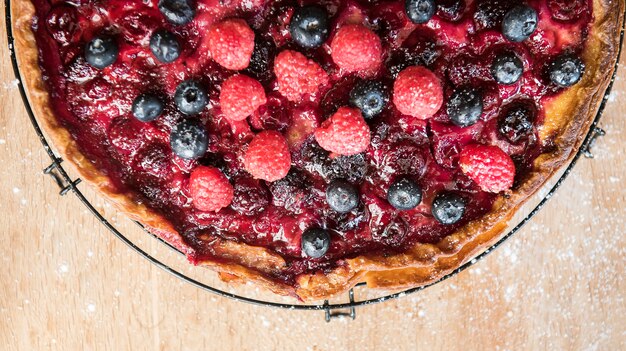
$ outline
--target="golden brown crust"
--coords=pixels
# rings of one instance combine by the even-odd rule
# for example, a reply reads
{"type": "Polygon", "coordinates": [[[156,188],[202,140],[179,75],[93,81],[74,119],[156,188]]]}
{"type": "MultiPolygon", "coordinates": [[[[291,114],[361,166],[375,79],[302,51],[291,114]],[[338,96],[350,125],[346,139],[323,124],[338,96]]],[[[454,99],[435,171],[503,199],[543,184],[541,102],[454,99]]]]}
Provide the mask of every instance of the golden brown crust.
{"type": "MultiPolygon", "coordinates": [[[[586,72],[582,81],[545,105],[546,120],[540,131],[540,140],[552,140],[555,147],[551,153],[541,155],[534,161],[534,168],[527,179],[516,189],[497,199],[490,213],[480,219],[469,223],[437,244],[417,244],[407,252],[389,257],[368,254],[349,260],[331,272],[298,276],[296,287],[266,278],[286,267],[284,259],[266,249],[220,239],[213,240],[211,246],[216,256],[224,259],[217,261],[204,261],[199,263],[219,272],[222,279],[230,281],[254,281],[278,294],[297,296],[304,300],[324,299],[347,290],[360,282],[366,282],[369,288],[400,289],[424,285],[439,279],[471,259],[501,238],[509,220],[520,206],[528,199],[563,165],[570,159],[580,147],[586,133],[595,116],[611,78],[619,46],[619,38],[624,12],[624,0],[594,0],[594,20],[582,58],[586,65],[586,72]]],[[[81,152],[67,130],[59,124],[49,104],[49,94],[41,79],[37,47],[31,28],[34,8],[29,0],[13,0],[11,4],[16,53],[29,101],[38,120],[63,158],[73,165],[83,180],[92,185],[129,217],[142,223],[154,233],[187,254],[193,253],[168,220],[136,200],[134,194],[118,192],[108,177],[95,167],[81,152]]]]}

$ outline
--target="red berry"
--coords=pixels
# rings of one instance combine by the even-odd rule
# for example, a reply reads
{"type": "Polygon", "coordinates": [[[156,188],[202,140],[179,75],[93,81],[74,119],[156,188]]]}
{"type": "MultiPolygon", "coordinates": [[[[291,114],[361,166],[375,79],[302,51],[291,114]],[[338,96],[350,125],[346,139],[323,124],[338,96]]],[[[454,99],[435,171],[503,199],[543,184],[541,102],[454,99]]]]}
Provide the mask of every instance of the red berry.
{"type": "Polygon", "coordinates": [[[240,121],[244,120],[261,106],[267,102],[265,92],[263,86],[256,80],[244,75],[234,75],[226,80],[222,85],[219,99],[222,111],[226,118],[235,121],[240,121]]]}
{"type": "Polygon", "coordinates": [[[462,171],[480,187],[484,191],[497,193],[511,188],[513,184],[515,175],[515,166],[510,156],[496,146],[492,146],[471,144],[465,147],[460,154],[460,164],[462,171]]]}
{"type": "Polygon", "coordinates": [[[362,25],[354,24],[348,24],[340,28],[331,43],[331,55],[334,62],[342,69],[348,72],[360,72],[366,74],[373,71],[379,67],[382,61],[382,46],[380,38],[374,32],[362,25]]]}
{"type": "Polygon", "coordinates": [[[189,188],[194,207],[199,210],[208,212],[217,211],[225,207],[229,206],[233,199],[234,195],[234,190],[228,179],[219,169],[213,167],[199,166],[193,170],[190,177],[189,188]]]}
{"type": "Polygon", "coordinates": [[[400,72],[394,84],[393,99],[394,104],[401,113],[407,115],[422,119],[426,119],[433,116],[441,107],[443,102],[443,90],[441,82],[437,76],[429,70],[421,66],[411,66],[400,72]]]}
{"type": "Polygon", "coordinates": [[[255,136],[250,144],[244,156],[244,167],[254,178],[272,182],[284,178],[290,170],[291,164],[291,157],[286,140],[279,132],[273,131],[264,131],[255,136]]]}
{"type": "Polygon", "coordinates": [[[297,147],[311,135],[319,125],[319,114],[315,108],[311,106],[301,106],[298,108],[293,110],[290,117],[290,124],[286,132],[286,138],[290,147],[297,147]]]}
{"type": "Polygon", "coordinates": [[[328,75],[320,65],[298,52],[289,50],[285,50],[276,57],[274,63],[274,72],[277,78],[279,92],[288,99],[296,102],[305,94],[315,94],[318,90],[320,86],[328,84],[328,75]]]}
{"type": "Polygon", "coordinates": [[[315,138],[320,146],[326,150],[341,155],[352,155],[360,153],[366,150],[370,143],[370,131],[369,127],[362,116],[360,110],[355,108],[341,107],[314,132],[315,138]]]}
{"type": "Polygon", "coordinates": [[[248,67],[254,48],[254,40],[255,34],[245,21],[240,19],[227,19],[211,27],[208,33],[208,44],[213,60],[225,68],[232,70],[241,70],[248,67]]]}

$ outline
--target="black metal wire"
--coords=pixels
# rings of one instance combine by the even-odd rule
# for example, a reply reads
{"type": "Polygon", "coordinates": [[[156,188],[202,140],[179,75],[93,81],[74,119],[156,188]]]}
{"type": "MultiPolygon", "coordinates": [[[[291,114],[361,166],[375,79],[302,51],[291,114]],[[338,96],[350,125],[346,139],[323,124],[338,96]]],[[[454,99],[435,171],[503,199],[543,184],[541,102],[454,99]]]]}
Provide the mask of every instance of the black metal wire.
{"type": "MultiPolygon", "coordinates": [[[[597,127],[614,82],[615,72],[604,96],[603,100],[579,151],[575,154],[571,162],[561,176],[546,195],[530,213],[496,243],[474,258],[440,279],[429,284],[378,298],[359,301],[354,301],[354,289],[349,290],[349,303],[329,304],[327,300],[322,304],[309,305],[305,304],[286,304],[259,300],[223,291],[207,285],[185,275],[163,263],[140,248],[118,231],[85,197],[77,187],[80,179],[72,180],[61,164],[63,160],[55,155],[45,137],[35,117],[23,84],[15,52],[11,18],[10,0],[5,0],[5,16],[8,41],[12,64],[15,76],[19,83],[18,87],[28,115],[35,131],[46,152],[52,161],[51,165],[44,169],[44,173],[52,176],[61,189],[61,195],[72,192],[102,224],[127,246],[159,268],[196,287],[223,297],[256,305],[295,310],[326,310],[326,320],[337,317],[346,317],[355,318],[355,307],[365,306],[390,300],[420,291],[454,276],[475,264],[516,233],[538,213],[561,185],[570,173],[581,155],[590,155],[589,148],[597,137],[603,135],[603,131],[597,127]],[[349,309],[349,312],[330,312],[338,309],[349,309]]],[[[621,48],[624,37],[623,27],[620,36],[620,48],[615,68],[616,72],[621,52],[621,48]]],[[[150,234],[172,249],[180,253],[170,244],[146,230],[150,234]]],[[[365,283],[359,283],[357,287],[365,286],[365,283]]],[[[140,223],[136,222],[140,226],[145,229],[140,223]]]]}

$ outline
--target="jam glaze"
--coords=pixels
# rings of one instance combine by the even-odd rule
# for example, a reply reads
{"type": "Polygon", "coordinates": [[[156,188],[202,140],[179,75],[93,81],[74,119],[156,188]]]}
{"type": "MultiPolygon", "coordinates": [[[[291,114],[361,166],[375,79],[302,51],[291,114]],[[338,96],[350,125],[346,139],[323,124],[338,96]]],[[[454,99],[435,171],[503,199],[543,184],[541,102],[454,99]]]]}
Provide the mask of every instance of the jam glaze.
{"type": "Polygon", "coordinates": [[[40,52],[40,63],[55,113],[89,159],[110,178],[120,192],[130,192],[173,223],[191,249],[187,252],[192,263],[213,258],[210,243],[215,236],[269,249],[285,258],[288,267],[270,278],[293,284],[297,275],[341,266],[342,260],[366,253],[396,254],[418,243],[436,243],[468,222],[489,212],[497,195],[484,192],[458,169],[458,155],[465,144],[476,143],[496,145],[512,157],[517,167],[516,180],[517,185],[528,175],[534,158],[551,149],[551,141],[537,138],[543,119],[543,103],[561,90],[547,79],[546,66],[558,53],[581,53],[592,17],[590,1],[531,0],[527,3],[539,12],[538,28],[529,39],[521,43],[507,42],[500,32],[500,9],[509,6],[507,1],[467,1],[461,14],[451,19],[446,13],[437,13],[427,24],[415,25],[404,14],[404,1],[297,1],[324,5],[331,16],[331,34],[326,44],[316,49],[303,49],[291,41],[288,29],[295,1],[238,1],[198,0],[195,20],[180,27],[168,23],[158,10],[156,0],[71,1],[33,0],[36,10],[33,26],[40,52]],[[382,38],[384,66],[368,75],[391,87],[398,72],[411,65],[425,65],[441,79],[444,87],[444,105],[431,119],[423,120],[400,114],[391,102],[381,114],[368,122],[373,136],[367,152],[353,156],[332,156],[316,144],[311,131],[340,107],[348,105],[350,89],[363,77],[341,71],[332,61],[328,48],[337,29],[346,23],[364,23],[382,38]],[[237,72],[226,70],[211,60],[205,35],[212,24],[226,17],[244,18],[256,32],[255,49],[250,66],[242,72],[259,80],[265,88],[268,102],[253,115],[241,122],[228,121],[219,110],[220,83],[237,72]],[[205,157],[194,162],[174,156],[168,143],[171,128],[184,117],[173,104],[174,91],[181,81],[192,78],[202,81],[210,97],[209,105],[199,117],[209,130],[209,148],[205,157]],[[292,170],[286,178],[272,183],[252,179],[243,166],[242,155],[255,133],[265,129],[277,130],[287,136],[292,154],[292,170]],[[330,84],[294,103],[280,95],[273,72],[273,58],[284,49],[296,50],[319,63],[329,74],[330,84]],[[188,188],[189,174],[198,164],[218,167],[230,180],[236,190],[232,205],[217,212],[201,212],[193,208],[188,188]],[[450,123],[444,106],[454,88],[470,85],[483,93],[483,113],[479,122],[463,129],[450,123]],[[100,33],[116,36],[120,54],[114,64],[100,71],[88,65],[83,56],[84,44],[100,33]],[[410,176],[423,187],[423,201],[415,210],[397,211],[386,200],[388,185],[401,176],[410,176]],[[459,192],[468,202],[463,220],[453,225],[442,225],[433,218],[430,207],[436,194],[443,190],[459,192]],[[497,130],[502,114],[519,103],[535,111],[532,133],[512,143],[497,130]],[[361,197],[360,206],[348,213],[335,213],[325,201],[326,184],[339,177],[359,186],[361,197]],[[514,51],[524,62],[524,74],[517,83],[507,86],[495,83],[489,68],[495,56],[505,51],[514,51]],[[174,33],[182,46],[181,56],[170,64],[161,63],[150,53],[149,38],[153,31],[164,28],[174,33]],[[316,226],[329,229],[332,243],[324,258],[304,258],[299,243],[303,230],[316,226]],[[148,92],[163,96],[166,104],[162,117],[147,124],[132,118],[131,107],[135,96],[148,92]]]}

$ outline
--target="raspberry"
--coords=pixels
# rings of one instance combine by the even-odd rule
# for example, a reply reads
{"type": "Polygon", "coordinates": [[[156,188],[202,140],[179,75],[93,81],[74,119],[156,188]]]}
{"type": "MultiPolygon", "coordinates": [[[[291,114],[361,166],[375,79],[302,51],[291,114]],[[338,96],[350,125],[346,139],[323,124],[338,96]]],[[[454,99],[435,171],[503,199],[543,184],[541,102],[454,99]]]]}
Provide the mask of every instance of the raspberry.
{"type": "Polygon", "coordinates": [[[255,136],[250,144],[244,156],[244,165],[246,170],[255,178],[271,182],[284,178],[287,174],[291,166],[291,157],[286,140],[279,132],[273,131],[264,131],[255,136]]]}
{"type": "Polygon", "coordinates": [[[380,38],[374,32],[362,25],[352,24],[342,26],[335,36],[331,44],[331,55],[334,62],[342,69],[348,72],[367,71],[372,71],[379,67],[382,61],[382,46],[380,38]]]}
{"type": "Polygon", "coordinates": [[[208,44],[213,60],[225,68],[232,70],[241,70],[248,67],[254,48],[254,40],[255,34],[245,21],[240,19],[227,19],[211,27],[208,34],[208,44]]]}
{"type": "Polygon", "coordinates": [[[362,152],[366,150],[370,143],[370,130],[359,110],[355,108],[341,107],[314,132],[315,138],[321,147],[328,151],[342,155],[354,155],[362,152]]]}
{"type": "Polygon", "coordinates": [[[228,179],[219,169],[213,167],[199,166],[193,170],[190,177],[189,188],[194,207],[199,210],[208,212],[217,211],[225,207],[229,206],[233,199],[234,195],[234,190],[228,179]]]}
{"type": "Polygon", "coordinates": [[[496,146],[490,146],[473,144],[465,147],[460,154],[460,165],[463,172],[476,183],[484,191],[495,193],[506,190],[512,187],[514,181],[515,171],[515,166],[509,155],[496,146]]]}
{"type": "Polygon", "coordinates": [[[328,76],[321,66],[312,60],[310,60],[302,54],[298,52],[289,50],[285,50],[276,57],[274,63],[274,71],[277,78],[279,92],[288,99],[296,102],[305,94],[315,94],[318,90],[320,86],[328,84],[328,76]]]}
{"type": "Polygon", "coordinates": [[[398,77],[394,83],[393,100],[395,107],[403,114],[408,115],[422,119],[426,119],[432,116],[441,108],[443,101],[443,89],[440,81],[434,73],[427,69],[421,66],[412,66],[405,69],[399,73],[398,77]]]}
{"type": "Polygon", "coordinates": [[[219,99],[222,111],[226,118],[235,121],[240,121],[244,120],[261,106],[267,102],[265,92],[263,86],[256,80],[244,75],[236,75],[229,78],[223,83],[219,99]]]}
{"type": "Polygon", "coordinates": [[[290,118],[290,124],[286,132],[286,138],[290,147],[301,145],[315,130],[319,125],[319,115],[314,107],[304,107],[304,106],[292,111],[290,118]]]}

